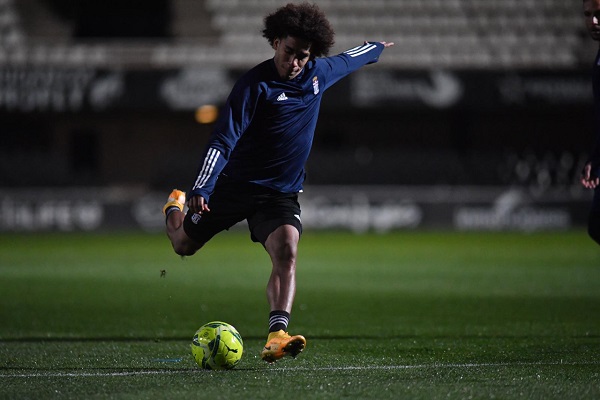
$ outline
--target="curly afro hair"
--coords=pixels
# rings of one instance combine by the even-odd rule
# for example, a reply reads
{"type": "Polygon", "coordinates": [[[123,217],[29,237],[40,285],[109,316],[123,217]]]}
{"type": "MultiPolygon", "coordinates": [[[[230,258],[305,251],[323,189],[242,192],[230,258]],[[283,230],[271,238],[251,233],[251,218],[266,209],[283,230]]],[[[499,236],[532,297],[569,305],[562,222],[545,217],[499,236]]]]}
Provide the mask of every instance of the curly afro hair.
{"type": "Polygon", "coordinates": [[[311,56],[316,57],[327,56],[331,47],[333,46],[335,33],[325,15],[316,4],[303,3],[299,4],[290,3],[285,6],[278,9],[264,18],[264,23],[265,27],[262,33],[272,46],[276,39],[280,39],[291,36],[305,40],[311,43],[311,56]]]}

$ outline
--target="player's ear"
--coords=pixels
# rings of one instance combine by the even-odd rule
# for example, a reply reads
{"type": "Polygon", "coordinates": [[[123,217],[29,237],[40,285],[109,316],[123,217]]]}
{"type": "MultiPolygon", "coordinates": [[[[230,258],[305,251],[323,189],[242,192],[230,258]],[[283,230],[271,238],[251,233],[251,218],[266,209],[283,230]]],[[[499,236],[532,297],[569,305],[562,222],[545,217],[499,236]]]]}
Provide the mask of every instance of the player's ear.
{"type": "Polygon", "coordinates": [[[272,47],[274,50],[278,50],[276,49],[278,48],[280,43],[280,39],[279,38],[275,38],[273,41],[272,47]]]}

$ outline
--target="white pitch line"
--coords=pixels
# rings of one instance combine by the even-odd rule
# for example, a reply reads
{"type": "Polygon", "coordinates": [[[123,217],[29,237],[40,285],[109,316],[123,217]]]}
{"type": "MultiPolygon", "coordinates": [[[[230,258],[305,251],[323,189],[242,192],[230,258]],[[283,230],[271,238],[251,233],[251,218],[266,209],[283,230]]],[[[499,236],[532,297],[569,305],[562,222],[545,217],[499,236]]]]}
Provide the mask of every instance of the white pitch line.
{"type": "Polygon", "coordinates": [[[366,366],[322,367],[300,367],[282,368],[282,370],[301,371],[305,370],[309,371],[316,370],[332,371],[359,370],[390,370],[413,369],[438,368],[475,368],[498,367],[510,367],[533,366],[560,366],[558,365],[571,366],[600,365],[600,362],[527,362],[505,363],[480,363],[432,364],[410,365],[391,365],[387,366],[383,365],[377,366],[366,366]]]}
{"type": "Polygon", "coordinates": [[[154,375],[163,375],[184,373],[195,372],[195,370],[150,370],[148,371],[132,371],[110,372],[53,372],[43,373],[39,372],[37,373],[15,374],[0,374],[0,378],[34,378],[57,377],[110,377],[131,376],[154,375]]]}
{"type": "MultiPolygon", "coordinates": [[[[394,370],[422,369],[431,368],[477,368],[500,367],[549,366],[575,366],[600,365],[600,362],[519,362],[517,363],[486,363],[442,364],[403,365],[357,366],[333,367],[288,367],[269,369],[254,370],[255,372],[262,371],[329,371],[394,370]]],[[[44,372],[17,374],[0,374],[0,378],[37,378],[60,377],[114,377],[133,376],[156,375],[172,375],[186,373],[195,373],[200,370],[194,369],[184,370],[180,369],[178,370],[156,370],[134,371],[106,372],[44,372]]]]}

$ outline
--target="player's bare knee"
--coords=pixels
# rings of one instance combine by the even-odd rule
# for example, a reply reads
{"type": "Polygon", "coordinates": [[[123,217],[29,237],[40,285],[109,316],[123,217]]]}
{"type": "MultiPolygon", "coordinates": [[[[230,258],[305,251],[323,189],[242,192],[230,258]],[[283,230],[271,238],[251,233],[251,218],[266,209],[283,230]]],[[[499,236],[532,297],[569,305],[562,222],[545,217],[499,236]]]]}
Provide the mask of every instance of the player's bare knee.
{"type": "Polygon", "coordinates": [[[274,263],[291,266],[295,266],[296,260],[299,236],[296,228],[286,225],[278,228],[268,237],[265,243],[265,247],[274,263]]]}
{"type": "Polygon", "coordinates": [[[272,246],[269,252],[273,261],[278,263],[279,265],[289,267],[287,268],[294,267],[296,263],[297,251],[297,243],[291,239],[286,240],[281,240],[272,246]]]}
{"type": "Polygon", "coordinates": [[[190,256],[196,253],[199,248],[200,247],[190,245],[190,244],[182,241],[172,242],[173,249],[176,254],[180,256],[190,256]]]}

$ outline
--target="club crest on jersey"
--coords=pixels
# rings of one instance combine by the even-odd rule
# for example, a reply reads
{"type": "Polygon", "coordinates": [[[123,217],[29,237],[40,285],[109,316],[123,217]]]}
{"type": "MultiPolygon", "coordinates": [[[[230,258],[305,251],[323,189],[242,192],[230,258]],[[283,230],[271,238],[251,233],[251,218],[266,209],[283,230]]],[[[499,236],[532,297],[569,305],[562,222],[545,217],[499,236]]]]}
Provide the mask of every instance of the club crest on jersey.
{"type": "Polygon", "coordinates": [[[312,86],[313,84],[313,89],[314,95],[317,95],[319,92],[319,85],[318,78],[316,75],[314,78],[313,76],[313,81],[312,86]]]}
{"type": "Polygon", "coordinates": [[[195,214],[192,215],[191,219],[194,224],[198,224],[198,223],[202,217],[200,214],[195,213],[195,214]]]}

